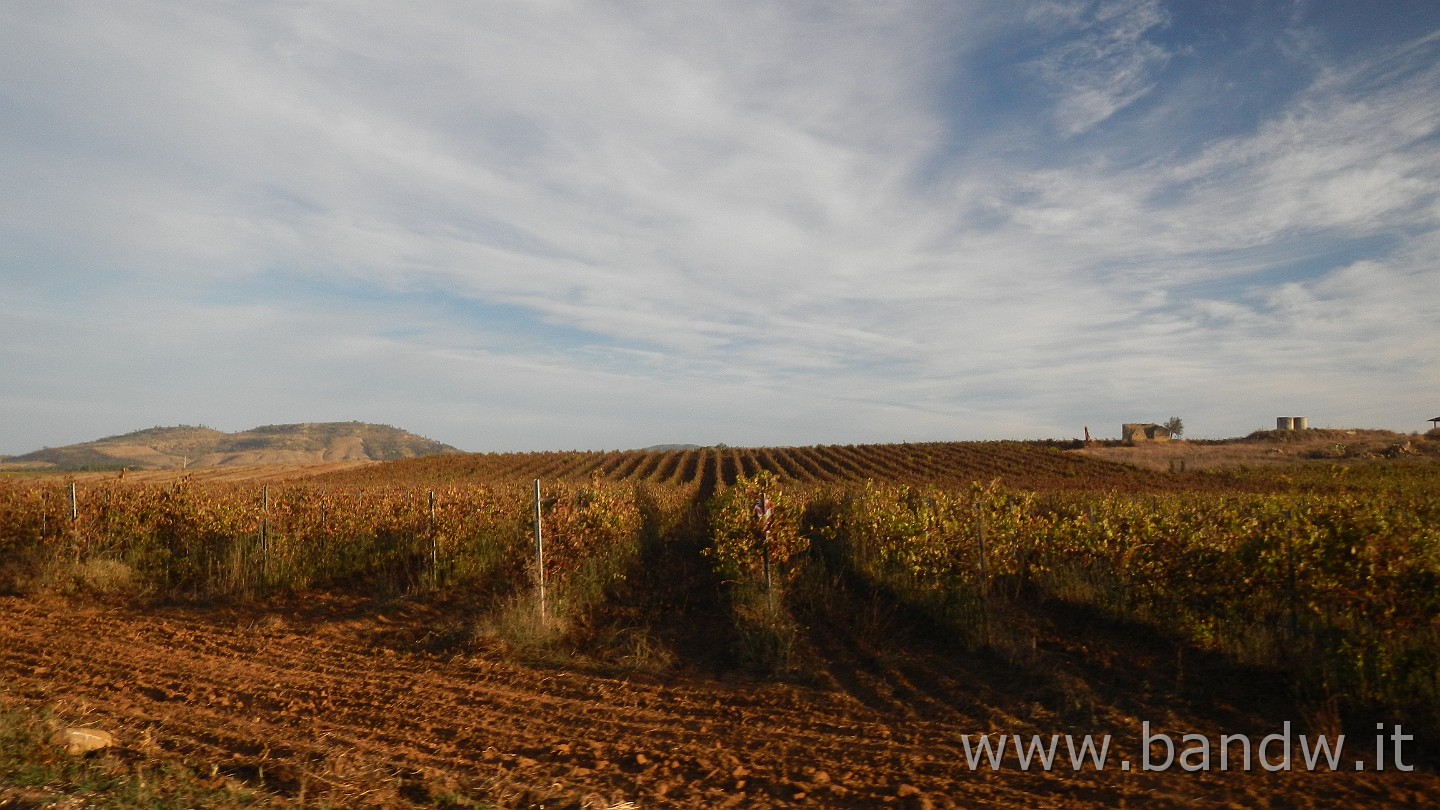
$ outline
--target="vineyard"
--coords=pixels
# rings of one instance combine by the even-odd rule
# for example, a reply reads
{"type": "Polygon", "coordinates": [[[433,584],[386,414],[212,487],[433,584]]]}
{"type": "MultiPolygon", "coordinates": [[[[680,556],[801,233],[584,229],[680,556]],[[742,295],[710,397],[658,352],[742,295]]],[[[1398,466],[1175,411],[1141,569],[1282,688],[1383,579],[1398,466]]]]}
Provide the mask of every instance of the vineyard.
{"type": "Polygon", "coordinates": [[[378,483],[401,480],[414,483],[521,480],[570,481],[599,479],[617,482],[643,482],[660,485],[730,486],[740,477],[753,478],[763,470],[788,483],[801,485],[861,482],[867,479],[940,484],[998,479],[1016,488],[1075,489],[1148,489],[1176,484],[1121,464],[1064,452],[1059,443],[986,442],[772,448],[736,448],[722,447],[661,451],[562,452],[461,455],[407,460],[379,467],[373,466],[333,474],[333,480],[360,483],[378,483]]]}
{"type": "MultiPolygon", "coordinates": [[[[247,731],[214,707],[224,691],[217,680],[197,693],[184,685],[188,663],[147,663],[161,682],[106,716],[114,722],[178,728],[167,744],[180,758],[226,768],[251,787],[263,760],[291,775],[276,789],[282,799],[313,788],[341,803],[355,800],[364,781],[316,766],[350,749],[399,791],[379,803],[443,804],[437,796],[487,795],[504,804],[635,799],[654,806],[711,806],[738,795],[749,807],[801,803],[859,807],[899,799],[1024,803],[1080,787],[1098,806],[1160,790],[1196,801],[1226,796],[1242,803],[1309,789],[1356,801],[1383,791],[1433,790],[1433,746],[1440,719],[1440,465],[1421,459],[1188,472],[1146,471],[1043,443],[993,442],[654,451],[450,455],[352,467],[299,479],[242,481],[15,478],[0,482],[0,592],[10,591],[0,627],[14,641],[0,658],[19,695],[49,694],[56,671],[77,671],[66,685],[96,696],[125,688],[105,663],[64,645],[59,626],[36,635],[17,617],[54,598],[127,610],[142,632],[228,639],[221,627],[236,613],[286,615],[309,630],[273,633],[276,647],[302,657],[301,638],[318,633],[348,668],[404,664],[400,679],[439,702],[387,733],[345,719],[361,707],[341,702],[331,720],[311,686],[265,668],[275,694],[232,700],[276,707],[267,732],[247,731]],[[1107,769],[1058,776],[1010,773],[999,795],[977,788],[955,741],[991,729],[1053,733],[1127,728],[1144,711],[1173,724],[1263,723],[1280,713],[1313,732],[1364,735],[1377,724],[1400,724],[1417,736],[1415,773],[1346,772],[1321,785],[1297,774],[1231,785],[1157,773],[1140,783],[1107,769]],[[609,672],[681,684],[681,701],[752,704],[754,722],[795,743],[742,739],[699,708],[641,723],[697,762],[713,741],[736,763],[706,768],[643,752],[564,712],[529,732],[550,739],[541,749],[500,732],[473,756],[457,749],[445,712],[492,723],[451,705],[457,687],[416,673],[497,667],[510,699],[553,702],[544,689],[517,686],[528,666],[607,675],[555,689],[626,693],[609,672]],[[825,703],[854,727],[780,731],[772,714],[777,688],[794,700],[825,703]],[[858,728],[901,747],[894,760],[884,742],[831,750],[858,728]],[[349,742],[337,748],[297,729],[312,725],[349,742]],[[801,762],[807,737],[833,761],[801,762]],[[577,762],[574,736],[605,752],[577,762]],[[769,765],[745,746],[782,746],[769,765]],[[346,621],[316,619],[314,609],[344,611],[346,621]],[[212,720],[227,730],[218,736],[198,730],[212,720]],[[364,643],[336,627],[364,627],[364,643]]],[[[362,678],[346,687],[366,694],[384,688],[362,678]]],[[[337,662],[305,664],[323,681],[337,662]]],[[[87,622],[110,622],[88,607],[73,607],[87,622]]]]}

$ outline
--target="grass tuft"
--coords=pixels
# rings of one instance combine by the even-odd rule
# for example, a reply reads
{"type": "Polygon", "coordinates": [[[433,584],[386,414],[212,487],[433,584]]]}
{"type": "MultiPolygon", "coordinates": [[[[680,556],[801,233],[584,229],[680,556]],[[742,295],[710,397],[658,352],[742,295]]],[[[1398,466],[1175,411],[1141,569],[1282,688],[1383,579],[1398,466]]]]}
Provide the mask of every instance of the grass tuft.
{"type": "Polygon", "coordinates": [[[0,807],[22,807],[79,806],[101,808],[168,810],[172,808],[235,808],[272,805],[271,797],[228,779],[213,783],[173,761],[152,759],[142,751],[124,748],[71,757],[50,741],[57,730],[65,725],[53,710],[35,708],[11,702],[0,704],[0,807]]]}

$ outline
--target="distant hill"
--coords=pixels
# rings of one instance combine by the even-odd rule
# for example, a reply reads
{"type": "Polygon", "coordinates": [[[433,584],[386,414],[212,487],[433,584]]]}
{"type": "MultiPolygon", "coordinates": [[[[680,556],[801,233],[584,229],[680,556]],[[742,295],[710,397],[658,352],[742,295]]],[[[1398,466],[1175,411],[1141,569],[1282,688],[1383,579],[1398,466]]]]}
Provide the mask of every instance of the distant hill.
{"type": "Polygon", "coordinates": [[[691,444],[660,444],[642,448],[643,451],[651,452],[670,451],[681,451],[686,450],[701,449],[701,445],[691,444]]]}
{"type": "Polygon", "coordinates": [[[192,468],[268,464],[304,465],[341,461],[384,461],[459,452],[456,448],[390,426],[356,422],[331,422],[263,426],[237,433],[228,433],[201,426],[157,427],[58,448],[50,448],[5,459],[3,465],[9,468],[68,471],[129,468],[142,469],[192,468]]]}

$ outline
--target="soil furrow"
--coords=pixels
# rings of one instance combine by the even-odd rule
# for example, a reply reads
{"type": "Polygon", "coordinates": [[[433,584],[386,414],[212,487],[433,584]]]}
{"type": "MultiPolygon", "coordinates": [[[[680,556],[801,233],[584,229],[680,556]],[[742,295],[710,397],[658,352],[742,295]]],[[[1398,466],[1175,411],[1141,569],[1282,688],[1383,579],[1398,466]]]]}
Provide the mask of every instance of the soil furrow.
{"type": "MultiPolygon", "coordinates": [[[[131,746],[144,739],[202,772],[211,768],[293,798],[305,789],[337,805],[426,803],[427,791],[466,784],[505,806],[543,795],[558,805],[581,806],[596,795],[649,807],[1073,806],[1077,807],[1214,802],[1253,806],[1304,795],[1294,806],[1402,803],[1430,795],[1434,774],[1269,774],[1203,778],[1192,774],[968,769],[960,739],[976,733],[1042,730],[1027,689],[1045,695],[1048,684],[1005,683],[1004,667],[917,653],[892,659],[863,650],[843,627],[820,625],[810,640],[831,689],[692,673],[661,680],[522,666],[484,651],[426,652],[420,640],[442,608],[405,603],[378,608],[341,597],[316,595],[314,604],[244,608],[110,608],[73,601],[0,598],[0,691],[8,698],[60,707],[112,728],[131,746]]],[[[1132,717],[1119,703],[1102,701],[1091,714],[1117,726],[1132,717]]],[[[1117,734],[1117,745],[1134,746],[1133,734],[1117,734]]],[[[1048,677],[1070,677],[1070,669],[1057,666],[1048,677]]],[[[1214,724],[1200,716],[1189,721],[1202,730],[1214,724]]]]}

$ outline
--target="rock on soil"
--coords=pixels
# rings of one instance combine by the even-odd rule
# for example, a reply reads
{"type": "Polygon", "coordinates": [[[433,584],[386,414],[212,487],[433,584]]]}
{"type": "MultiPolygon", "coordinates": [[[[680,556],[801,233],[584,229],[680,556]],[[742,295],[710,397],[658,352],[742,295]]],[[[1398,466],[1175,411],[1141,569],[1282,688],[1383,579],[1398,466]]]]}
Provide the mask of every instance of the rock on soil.
{"type": "Polygon", "coordinates": [[[52,743],[63,748],[68,755],[78,756],[113,746],[116,741],[113,735],[103,730],[75,727],[69,727],[56,732],[51,739],[52,743]]]}

